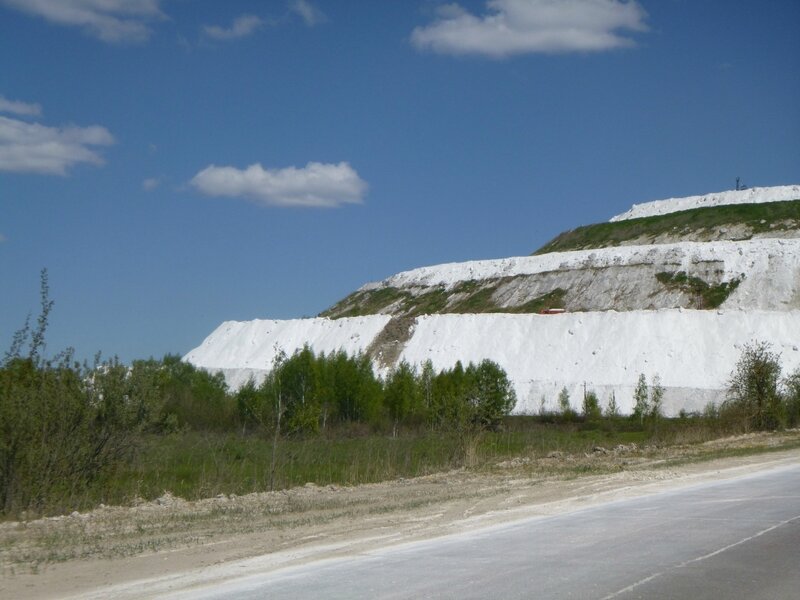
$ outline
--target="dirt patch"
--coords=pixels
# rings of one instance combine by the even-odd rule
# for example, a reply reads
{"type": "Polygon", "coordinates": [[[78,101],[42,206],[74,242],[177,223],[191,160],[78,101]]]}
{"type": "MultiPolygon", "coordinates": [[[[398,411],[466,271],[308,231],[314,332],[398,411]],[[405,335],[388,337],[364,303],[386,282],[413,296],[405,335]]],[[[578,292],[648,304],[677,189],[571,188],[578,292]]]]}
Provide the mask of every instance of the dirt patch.
{"type": "Polygon", "coordinates": [[[389,368],[395,365],[403,349],[413,334],[416,318],[412,316],[394,316],[376,337],[367,349],[366,354],[379,365],[384,368],[389,368]]]}
{"type": "Polygon", "coordinates": [[[617,498],[623,498],[781,464],[796,463],[800,458],[800,431],[779,434],[752,434],[693,445],[639,448],[633,444],[611,448],[597,447],[591,452],[578,455],[555,453],[542,457],[522,456],[477,470],[460,470],[418,478],[353,487],[307,485],[287,491],[210,498],[190,503],[167,493],[153,502],[140,502],[128,507],[101,507],[90,512],[36,520],[0,523],[0,598],[128,597],[152,596],[213,581],[414,540],[433,537],[530,516],[554,514],[617,498]]]}

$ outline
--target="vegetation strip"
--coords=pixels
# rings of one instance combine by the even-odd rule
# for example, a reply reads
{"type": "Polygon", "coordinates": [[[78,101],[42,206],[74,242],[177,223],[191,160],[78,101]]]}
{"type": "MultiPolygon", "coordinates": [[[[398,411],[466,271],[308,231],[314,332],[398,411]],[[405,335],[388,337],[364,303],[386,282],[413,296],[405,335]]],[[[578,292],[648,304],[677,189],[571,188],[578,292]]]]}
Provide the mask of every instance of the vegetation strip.
{"type": "Polygon", "coordinates": [[[575,250],[593,249],[617,246],[633,240],[651,240],[663,235],[676,235],[686,239],[694,233],[715,231],[725,239],[726,233],[719,230],[735,226],[744,226],[748,233],[742,239],[748,239],[754,235],[767,232],[793,231],[800,228],[800,199],[792,201],[783,201],[764,203],[729,205],[699,208],[656,216],[587,225],[562,233],[533,253],[534,255],[575,250]]]}

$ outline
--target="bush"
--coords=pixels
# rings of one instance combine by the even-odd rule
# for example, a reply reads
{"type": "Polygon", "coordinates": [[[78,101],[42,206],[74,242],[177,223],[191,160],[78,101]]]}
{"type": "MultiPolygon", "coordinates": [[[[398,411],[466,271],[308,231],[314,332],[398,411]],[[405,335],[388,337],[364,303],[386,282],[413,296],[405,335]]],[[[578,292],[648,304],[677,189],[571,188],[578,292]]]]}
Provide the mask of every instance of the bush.
{"type": "Polygon", "coordinates": [[[640,373],[634,393],[634,408],[631,416],[634,420],[638,420],[640,425],[644,426],[644,420],[650,411],[648,388],[645,373],[640,373]]]}
{"type": "Polygon", "coordinates": [[[0,512],[7,514],[28,509],[43,511],[73,506],[91,487],[96,485],[132,454],[139,432],[150,427],[162,415],[157,392],[157,383],[150,372],[133,372],[116,361],[96,362],[92,368],[76,363],[70,349],[49,360],[42,357],[49,314],[53,304],[48,297],[47,273],[43,270],[41,284],[42,309],[34,330],[26,324],[15,336],[11,347],[0,366],[0,512]]]}
{"type": "Polygon", "coordinates": [[[785,415],[783,403],[779,388],[781,376],[781,368],[778,355],[771,351],[769,344],[762,342],[755,342],[745,346],[728,383],[727,397],[720,408],[720,417],[737,423],[746,430],[770,430],[782,427],[785,421],[785,415]]]}
{"type": "Polygon", "coordinates": [[[573,421],[576,415],[574,410],[571,408],[570,397],[568,390],[565,385],[559,393],[558,398],[558,409],[563,420],[568,421],[573,421]]]}
{"type": "Polygon", "coordinates": [[[584,417],[587,422],[595,422],[600,420],[602,416],[602,412],[600,406],[598,395],[593,391],[591,390],[586,393],[583,402],[582,412],[584,417]]]}
{"type": "Polygon", "coordinates": [[[786,426],[794,428],[800,426],[800,371],[799,369],[786,378],[784,383],[785,389],[785,410],[786,426]]]}
{"type": "Polygon", "coordinates": [[[616,399],[615,393],[612,391],[610,395],[608,403],[605,410],[605,417],[609,419],[617,419],[619,416],[619,408],[616,399]]]}
{"type": "Polygon", "coordinates": [[[472,423],[480,429],[491,430],[497,430],[503,418],[508,415],[516,403],[516,395],[504,370],[495,362],[488,360],[484,360],[476,366],[470,364],[465,374],[469,382],[468,402],[470,409],[472,423]]]}

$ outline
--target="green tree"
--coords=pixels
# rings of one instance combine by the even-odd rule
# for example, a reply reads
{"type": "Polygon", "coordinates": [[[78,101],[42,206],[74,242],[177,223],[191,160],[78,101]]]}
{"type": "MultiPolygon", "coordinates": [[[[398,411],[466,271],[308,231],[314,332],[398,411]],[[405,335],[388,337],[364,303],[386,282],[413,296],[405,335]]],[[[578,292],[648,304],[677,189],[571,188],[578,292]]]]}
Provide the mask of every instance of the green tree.
{"type": "Polygon", "coordinates": [[[509,414],[516,404],[516,396],[513,388],[504,370],[495,362],[485,359],[476,366],[470,365],[467,370],[467,377],[470,383],[467,399],[472,422],[481,429],[488,430],[498,430],[503,418],[509,414]]]}
{"type": "Polygon", "coordinates": [[[649,394],[649,416],[656,424],[663,416],[663,407],[664,389],[659,375],[655,375],[652,379],[649,394]]]}
{"type": "Polygon", "coordinates": [[[318,360],[307,344],[295,353],[278,367],[281,384],[281,397],[285,412],[286,430],[291,433],[315,433],[319,431],[321,420],[322,410],[318,395],[319,379],[318,360]]]}
{"type": "Polygon", "coordinates": [[[433,409],[432,420],[436,428],[460,430],[464,428],[470,419],[465,401],[469,387],[464,368],[461,362],[457,361],[453,368],[449,370],[442,370],[435,378],[432,385],[433,395],[433,409]]]}
{"type": "Polygon", "coordinates": [[[423,363],[419,378],[419,385],[422,398],[423,408],[427,417],[429,426],[433,426],[434,422],[434,382],[436,375],[432,361],[429,359],[423,363]]]}
{"type": "Polygon", "coordinates": [[[329,422],[361,422],[373,424],[377,423],[381,417],[382,387],[380,381],[375,377],[370,360],[366,355],[361,354],[351,357],[342,350],[326,355],[316,356],[317,381],[315,391],[321,410],[322,428],[329,422]]]}
{"type": "Polygon", "coordinates": [[[800,368],[786,378],[784,383],[785,389],[785,407],[786,425],[793,428],[800,425],[800,368]]]}
{"type": "Polygon", "coordinates": [[[414,371],[406,361],[401,361],[399,365],[390,372],[385,382],[384,401],[387,408],[392,425],[392,435],[396,437],[399,425],[412,420],[421,421],[425,418],[422,413],[422,395],[414,371]]]}
{"type": "Polygon", "coordinates": [[[574,419],[575,415],[575,411],[572,409],[568,389],[564,385],[558,396],[558,404],[560,413],[563,419],[569,421],[574,419]]]}
{"type": "Polygon", "coordinates": [[[605,415],[607,418],[614,419],[619,417],[619,408],[616,399],[615,393],[612,389],[609,399],[608,403],[605,410],[605,415]]]}
{"type": "Polygon", "coordinates": [[[242,427],[242,433],[247,433],[248,428],[255,431],[266,431],[271,429],[273,418],[272,406],[267,390],[269,386],[257,385],[252,376],[244,385],[239,388],[235,395],[239,421],[242,427]]]}
{"type": "Polygon", "coordinates": [[[649,394],[646,377],[644,373],[640,373],[634,393],[634,409],[632,414],[632,418],[639,421],[642,426],[644,425],[644,421],[650,411],[649,400],[649,394]]]}
{"type": "Polygon", "coordinates": [[[738,421],[747,429],[765,430],[778,428],[784,425],[784,408],[779,388],[781,377],[781,368],[778,355],[771,351],[769,343],[755,342],[744,347],[729,381],[726,399],[721,406],[721,414],[738,421]]]}
{"type": "Polygon", "coordinates": [[[79,504],[89,489],[101,487],[103,479],[128,458],[134,450],[140,433],[150,428],[162,413],[154,370],[128,368],[115,360],[102,362],[98,358],[92,367],[76,362],[70,349],[48,359],[44,356],[46,332],[53,303],[49,298],[48,274],[43,270],[41,277],[41,312],[32,330],[27,319],[24,327],[15,334],[10,348],[0,366],[0,513],[9,514],[22,510],[69,510],[79,504]]]}
{"type": "Polygon", "coordinates": [[[586,421],[591,422],[599,421],[602,416],[599,400],[597,395],[593,390],[589,390],[584,397],[582,409],[583,415],[586,421]]]}
{"type": "Polygon", "coordinates": [[[154,360],[134,361],[132,369],[152,370],[156,372],[164,404],[163,411],[172,417],[178,425],[201,431],[228,431],[235,428],[237,420],[237,411],[236,400],[229,392],[222,373],[211,373],[182,360],[179,355],[166,354],[161,361],[154,360]]]}

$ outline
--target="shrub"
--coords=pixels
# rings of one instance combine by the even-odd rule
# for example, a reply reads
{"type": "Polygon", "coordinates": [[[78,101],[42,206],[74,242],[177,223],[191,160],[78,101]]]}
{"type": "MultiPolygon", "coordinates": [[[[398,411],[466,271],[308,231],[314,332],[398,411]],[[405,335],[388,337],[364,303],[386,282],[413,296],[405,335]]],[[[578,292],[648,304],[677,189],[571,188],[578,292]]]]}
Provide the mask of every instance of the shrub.
{"type": "Polygon", "coordinates": [[[787,377],[784,383],[785,387],[785,407],[786,425],[789,427],[797,427],[800,423],[800,369],[787,377]]]}
{"type": "Polygon", "coordinates": [[[503,418],[509,414],[516,402],[516,395],[504,370],[495,362],[488,360],[483,360],[477,366],[469,365],[466,372],[469,383],[468,400],[472,423],[480,429],[497,430],[503,418]]]}
{"type": "Polygon", "coordinates": [[[33,330],[26,324],[14,337],[11,347],[0,366],[0,512],[6,514],[29,509],[44,511],[69,507],[131,455],[140,432],[151,427],[160,419],[162,412],[153,371],[131,370],[115,361],[97,362],[91,367],[75,362],[72,351],[68,350],[51,359],[43,358],[45,335],[52,303],[48,296],[47,273],[43,270],[41,280],[41,313],[33,330]]]}
{"type": "Polygon", "coordinates": [[[784,408],[779,388],[781,369],[778,355],[772,352],[768,343],[762,342],[755,342],[745,346],[728,383],[727,396],[720,409],[721,416],[738,423],[746,430],[752,429],[761,430],[775,429],[783,426],[785,419],[784,408]]]}
{"type": "Polygon", "coordinates": [[[584,418],[589,422],[594,422],[600,420],[602,416],[599,400],[597,394],[591,390],[585,393],[582,410],[584,418]]]}
{"type": "Polygon", "coordinates": [[[558,398],[558,405],[561,416],[565,421],[571,421],[575,418],[575,413],[571,406],[569,393],[565,385],[559,393],[558,398]]]}
{"type": "Polygon", "coordinates": [[[409,421],[416,421],[420,423],[424,421],[422,392],[414,371],[406,361],[402,361],[399,365],[389,373],[384,385],[384,401],[392,423],[392,435],[396,437],[399,424],[409,421]]]}
{"type": "Polygon", "coordinates": [[[632,418],[639,421],[640,425],[644,425],[644,420],[650,410],[648,388],[645,373],[640,373],[634,393],[634,409],[632,414],[632,418]]]}
{"type": "Polygon", "coordinates": [[[605,417],[611,419],[616,419],[619,415],[619,408],[616,399],[615,393],[612,391],[607,405],[605,411],[605,417]]]}

